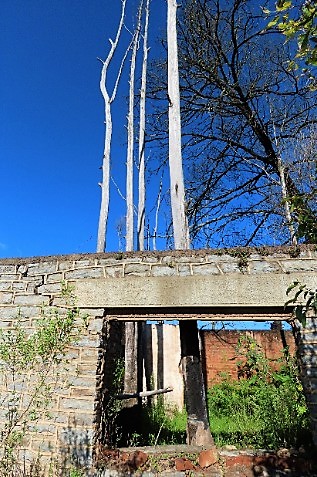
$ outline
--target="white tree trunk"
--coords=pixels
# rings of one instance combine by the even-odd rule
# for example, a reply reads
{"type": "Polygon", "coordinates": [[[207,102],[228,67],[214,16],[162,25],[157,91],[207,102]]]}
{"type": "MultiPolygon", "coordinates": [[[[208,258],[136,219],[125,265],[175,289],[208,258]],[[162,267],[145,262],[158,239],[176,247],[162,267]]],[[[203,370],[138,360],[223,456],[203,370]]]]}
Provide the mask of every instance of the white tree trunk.
{"type": "Polygon", "coordinates": [[[115,97],[119,79],[121,74],[121,67],[118,74],[116,83],[112,95],[110,96],[107,89],[107,77],[108,69],[119,41],[123,25],[125,13],[126,0],[122,0],[121,15],[115,39],[114,41],[110,40],[111,47],[107,57],[103,63],[100,82],[100,89],[104,99],[105,109],[105,135],[103,159],[102,170],[101,195],[101,202],[98,227],[97,252],[104,252],[106,247],[106,233],[109,208],[109,197],[110,175],[110,158],[112,134],[112,125],[111,104],[115,97]]]}
{"type": "Polygon", "coordinates": [[[153,232],[153,249],[154,251],[157,249],[157,245],[156,238],[157,240],[158,223],[159,213],[161,202],[161,196],[163,183],[162,185],[162,180],[161,178],[160,184],[159,191],[157,199],[156,209],[155,214],[155,220],[153,232]]]}
{"type": "Polygon", "coordinates": [[[139,149],[138,162],[139,166],[138,185],[138,215],[137,238],[137,250],[144,250],[144,240],[145,218],[145,121],[146,113],[145,109],[146,103],[147,67],[148,57],[148,36],[149,14],[149,10],[150,0],[147,0],[145,8],[145,21],[143,43],[143,52],[142,73],[140,95],[140,107],[139,130],[139,149]]]}
{"type": "MultiPolygon", "coordinates": [[[[133,215],[134,211],[133,202],[133,169],[134,163],[133,159],[134,151],[134,93],[136,60],[139,43],[139,37],[141,25],[141,20],[143,5],[143,0],[141,0],[139,8],[137,24],[133,39],[131,62],[130,68],[129,91],[129,104],[128,119],[127,164],[126,187],[127,216],[126,214],[126,251],[133,251],[134,239],[133,215]]],[[[124,393],[136,393],[138,384],[138,327],[136,322],[125,322],[125,365],[124,388],[124,393]]],[[[126,404],[127,407],[133,406],[136,402],[135,399],[130,399],[126,404]]]]}
{"type": "Polygon", "coordinates": [[[168,65],[168,89],[169,111],[169,154],[170,186],[171,202],[174,237],[174,244],[176,249],[189,249],[189,232],[185,209],[185,196],[181,144],[181,128],[180,105],[178,62],[177,37],[176,21],[177,5],[176,0],[167,0],[168,9],[167,24],[168,65]]]}
{"type": "MultiPolygon", "coordinates": [[[[288,198],[288,194],[286,182],[285,177],[285,170],[283,162],[280,154],[281,150],[279,146],[274,119],[273,120],[273,126],[274,140],[278,157],[277,161],[279,177],[280,177],[282,197],[283,198],[285,215],[287,221],[287,225],[290,232],[292,245],[297,245],[297,240],[294,227],[292,223],[292,219],[290,210],[290,206],[288,198]]],[[[273,119],[272,111],[272,107],[269,102],[270,112],[273,119]]],[[[283,122],[282,125],[283,128],[283,122]]]]}
{"type": "MultiPolygon", "coordinates": [[[[185,198],[181,144],[181,129],[179,85],[176,17],[177,5],[175,0],[167,0],[168,9],[167,28],[168,60],[168,89],[169,111],[169,157],[171,202],[173,223],[174,243],[176,249],[189,249],[189,232],[185,209],[185,198]]],[[[200,356],[197,322],[193,321],[189,327],[185,322],[180,321],[180,328],[182,355],[181,359],[185,391],[186,408],[189,415],[187,426],[187,444],[211,446],[213,442],[209,427],[200,356]],[[196,341],[196,347],[191,346],[192,341],[196,341]]]]}

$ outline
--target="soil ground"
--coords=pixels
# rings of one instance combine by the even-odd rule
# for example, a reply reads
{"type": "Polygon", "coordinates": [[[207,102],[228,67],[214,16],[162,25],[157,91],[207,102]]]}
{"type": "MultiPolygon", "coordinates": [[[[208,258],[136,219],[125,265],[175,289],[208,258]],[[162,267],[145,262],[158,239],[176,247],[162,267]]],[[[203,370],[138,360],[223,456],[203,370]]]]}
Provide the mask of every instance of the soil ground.
{"type": "Polygon", "coordinates": [[[276,451],[270,451],[238,450],[230,447],[219,449],[213,448],[207,449],[191,446],[173,445],[169,446],[114,449],[99,448],[97,466],[99,475],[103,477],[120,476],[161,476],[180,477],[184,476],[235,477],[317,477],[317,454],[307,454],[303,451],[297,451],[290,449],[280,449],[276,451]]]}

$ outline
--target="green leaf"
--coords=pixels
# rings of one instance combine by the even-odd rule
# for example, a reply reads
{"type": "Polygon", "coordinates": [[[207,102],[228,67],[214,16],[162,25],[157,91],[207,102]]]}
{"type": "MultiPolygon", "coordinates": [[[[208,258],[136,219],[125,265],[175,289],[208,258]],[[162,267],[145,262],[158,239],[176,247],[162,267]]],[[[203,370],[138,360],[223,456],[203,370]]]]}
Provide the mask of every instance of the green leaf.
{"type": "Polygon", "coordinates": [[[296,308],[296,317],[298,320],[302,325],[304,328],[306,325],[306,314],[302,305],[298,305],[296,308]]]}
{"type": "Polygon", "coordinates": [[[280,12],[289,9],[292,5],[292,1],[290,0],[278,0],[276,4],[276,10],[280,12]]]}
{"type": "Polygon", "coordinates": [[[299,281],[295,281],[287,288],[286,293],[286,295],[289,295],[290,291],[292,290],[299,285],[300,282],[299,281]]]}
{"type": "Polygon", "coordinates": [[[270,28],[274,27],[278,24],[279,20],[279,17],[276,17],[268,23],[267,27],[270,28]]]}

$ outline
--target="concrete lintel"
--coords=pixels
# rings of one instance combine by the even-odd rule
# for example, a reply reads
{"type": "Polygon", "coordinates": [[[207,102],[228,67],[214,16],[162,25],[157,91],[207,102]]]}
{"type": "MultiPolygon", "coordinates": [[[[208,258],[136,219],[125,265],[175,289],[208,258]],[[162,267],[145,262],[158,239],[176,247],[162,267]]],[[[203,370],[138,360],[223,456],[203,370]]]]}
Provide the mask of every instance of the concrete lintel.
{"type": "Polygon", "coordinates": [[[77,280],[74,284],[79,307],[88,308],[154,308],[165,307],[169,308],[190,307],[208,307],[212,308],[219,307],[267,308],[282,307],[287,300],[286,291],[290,284],[297,280],[311,287],[317,287],[317,277],[315,273],[266,274],[257,275],[240,275],[236,274],[201,276],[132,277],[95,279],[77,280]]]}

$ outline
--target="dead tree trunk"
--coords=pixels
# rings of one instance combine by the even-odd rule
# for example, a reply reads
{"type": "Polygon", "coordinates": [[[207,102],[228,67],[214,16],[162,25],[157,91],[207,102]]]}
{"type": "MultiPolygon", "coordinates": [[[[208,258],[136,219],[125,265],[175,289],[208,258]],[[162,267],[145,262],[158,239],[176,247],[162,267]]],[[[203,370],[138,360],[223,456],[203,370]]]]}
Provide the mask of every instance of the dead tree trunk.
{"type": "MultiPolygon", "coordinates": [[[[169,154],[170,186],[174,241],[175,249],[189,249],[189,230],[185,210],[185,196],[181,144],[181,127],[179,81],[176,19],[177,7],[176,0],[168,0],[167,25],[168,67],[168,90],[169,112],[169,154]]],[[[207,417],[207,410],[200,357],[197,323],[197,320],[186,322],[180,321],[180,331],[182,355],[181,359],[185,391],[185,401],[188,414],[187,433],[188,444],[207,445],[213,444],[207,417]]]]}
{"type": "Polygon", "coordinates": [[[144,250],[144,239],[145,217],[145,122],[146,114],[145,110],[146,102],[147,68],[148,56],[148,38],[149,16],[149,8],[150,0],[147,0],[145,8],[145,20],[143,42],[143,51],[142,72],[140,94],[140,107],[139,130],[139,154],[138,161],[139,165],[138,186],[138,215],[137,238],[137,246],[138,250],[144,250]]]}
{"type": "MultiPolygon", "coordinates": [[[[127,204],[126,227],[126,251],[132,251],[134,247],[134,223],[133,216],[134,212],[133,199],[133,171],[134,163],[133,159],[134,153],[134,102],[135,80],[135,73],[137,53],[139,44],[139,37],[141,25],[141,20],[143,5],[143,0],[141,0],[139,8],[137,23],[133,39],[130,73],[128,124],[127,167],[126,184],[126,200],[127,204]]],[[[124,389],[124,393],[136,393],[139,391],[138,386],[138,326],[136,322],[125,322],[125,366],[124,389]]],[[[130,399],[125,403],[125,407],[133,407],[136,403],[136,399],[130,399]]]]}
{"type": "MultiPolygon", "coordinates": [[[[118,83],[122,72],[122,63],[119,70],[112,94],[110,95],[107,88],[107,75],[109,67],[116,49],[118,45],[124,21],[125,14],[126,0],[122,0],[121,15],[116,35],[115,40],[109,40],[111,45],[108,55],[105,61],[102,61],[103,66],[102,67],[100,83],[100,89],[104,99],[105,109],[105,136],[102,169],[101,196],[101,201],[98,227],[97,252],[104,252],[106,247],[106,233],[109,208],[110,167],[110,158],[112,134],[112,123],[111,104],[114,100],[116,95],[118,83]]],[[[123,60],[124,63],[125,56],[123,60]]]]}

